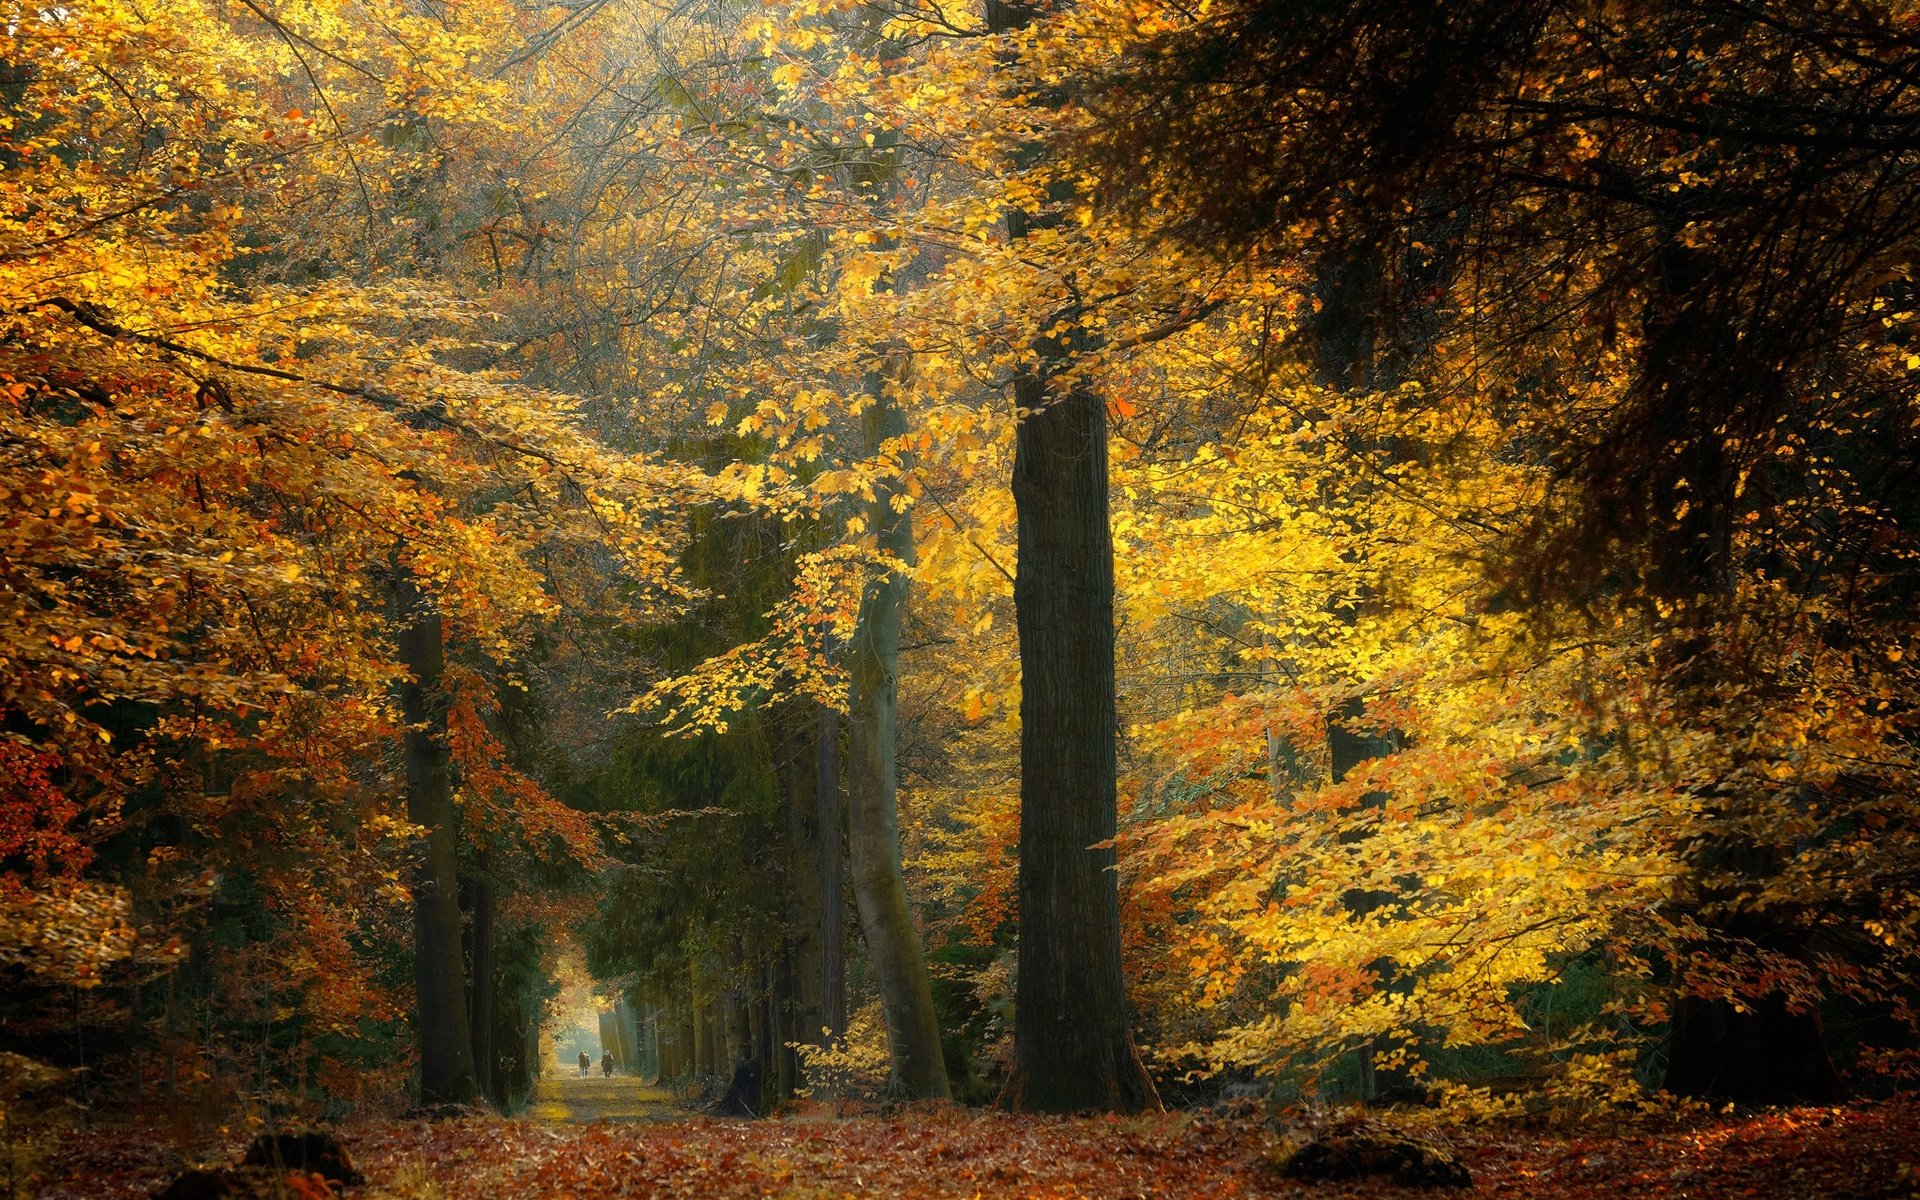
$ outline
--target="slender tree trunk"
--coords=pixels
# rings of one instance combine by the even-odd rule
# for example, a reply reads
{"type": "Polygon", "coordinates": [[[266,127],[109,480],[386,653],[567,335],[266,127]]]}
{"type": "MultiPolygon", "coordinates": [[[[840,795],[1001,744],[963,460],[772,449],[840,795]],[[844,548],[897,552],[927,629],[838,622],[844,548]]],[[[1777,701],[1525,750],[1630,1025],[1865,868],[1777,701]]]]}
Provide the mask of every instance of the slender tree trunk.
{"type": "Polygon", "coordinates": [[[763,1078],[771,1077],[772,1046],[771,1029],[768,1020],[769,1006],[767,1001],[770,990],[770,971],[763,965],[754,970],[755,987],[744,1000],[749,1030],[749,1056],[763,1063],[763,1078]]]}
{"type": "Polygon", "coordinates": [[[689,1009],[691,1016],[691,1035],[690,1052],[693,1070],[698,1073],[711,1073],[712,1061],[707,1013],[707,999],[704,993],[701,965],[696,956],[689,966],[689,1009]]]}
{"type": "Polygon", "coordinates": [[[845,824],[839,759],[840,713],[825,704],[817,706],[815,739],[816,761],[816,798],[820,880],[820,1020],[836,1043],[844,1034],[847,1021],[846,978],[846,868],[844,851],[845,824]]]}
{"type": "Polygon", "coordinates": [[[797,703],[780,707],[773,720],[778,739],[777,775],[784,794],[787,823],[788,936],[794,964],[795,1022],[800,1031],[799,1041],[821,1043],[827,1026],[826,975],[828,955],[828,847],[830,843],[837,863],[839,846],[838,830],[821,824],[823,804],[818,796],[818,723],[809,709],[797,703]]]}
{"type": "MultiPolygon", "coordinates": [[[[947,1098],[950,1091],[925,961],[904,886],[897,819],[897,680],[899,641],[908,588],[905,574],[892,572],[866,589],[854,642],[849,649],[850,693],[848,786],[851,874],[870,964],[881,995],[891,1050],[893,1085],[911,1098],[947,1098]]],[[[881,550],[909,564],[913,559],[911,517],[893,506],[901,486],[891,483],[876,484],[870,519],[881,550]]],[[[905,432],[905,418],[878,372],[868,388],[873,399],[865,415],[869,451],[877,453],[886,441],[905,432]]]]}
{"type": "MultiPolygon", "coordinates": [[[[483,874],[469,880],[467,887],[471,919],[469,933],[471,973],[469,992],[469,1019],[477,1081],[484,1096],[496,1105],[504,1102],[497,1076],[494,1048],[495,1017],[497,1002],[495,927],[495,899],[492,881],[483,874]]],[[[484,854],[479,867],[484,872],[487,866],[484,854]]]]}
{"type": "Polygon", "coordinates": [[[405,738],[409,821],[427,830],[414,879],[416,1024],[421,1060],[421,1102],[425,1104],[472,1104],[478,1096],[463,974],[455,814],[443,696],[444,657],[442,621],[420,594],[409,571],[397,567],[398,649],[409,676],[400,686],[401,706],[409,728],[405,738]]]}
{"type": "Polygon", "coordinates": [[[698,1059],[696,1054],[697,1026],[694,1003],[691,992],[683,999],[676,997],[672,1010],[673,1056],[672,1079],[684,1078],[697,1070],[698,1059]]]}
{"type": "Polygon", "coordinates": [[[798,1085],[797,1057],[787,1044],[804,1040],[796,1021],[792,982],[791,947],[786,947],[776,966],[777,991],[773,1006],[777,1043],[774,1054],[776,1087],[781,1098],[790,1097],[798,1085]]]}

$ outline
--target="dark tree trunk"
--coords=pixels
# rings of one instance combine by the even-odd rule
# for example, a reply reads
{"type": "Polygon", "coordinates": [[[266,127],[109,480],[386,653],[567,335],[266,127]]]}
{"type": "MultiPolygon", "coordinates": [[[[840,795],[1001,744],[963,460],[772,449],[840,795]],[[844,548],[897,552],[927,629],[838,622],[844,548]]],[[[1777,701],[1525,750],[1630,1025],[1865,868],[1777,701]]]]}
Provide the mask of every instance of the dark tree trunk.
{"type": "Polygon", "coordinates": [[[421,1103],[426,1104],[472,1104],[478,1097],[463,973],[456,831],[443,687],[444,663],[442,621],[418,591],[408,570],[396,569],[400,657],[409,674],[398,690],[409,732],[405,735],[408,821],[426,830],[414,878],[416,1032],[421,1058],[421,1103]]]}
{"type": "Polygon", "coordinates": [[[774,968],[776,987],[771,1002],[771,1016],[776,1042],[772,1058],[775,1090],[781,1099],[791,1097],[799,1083],[796,1056],[788,1045],[803,1040],[794,1014],[796,1009],[792,982],[791,947],[784,948],[774,968]]]}
{"type": "Polygon", "coordinates": [[[819,746],[823,722],[806,705],[783,705],[774,720],[779,740],[778,775],[786,808],[788,906],[787,931],[793,960],[795,1025],[801,1042],[818,1044],[833,1037],[822,1030],[838,1030],[832,1019],[829,973],[842,949],[839,810],[836,778],[832,779],[833,796],[822,796],[821,756],[832,752],[819,746]]]}
{"type": "MultiPolygon", "coordinates": [[[[1676,973],[1665,1088],[1677,1094],[1759,1103],[1831,1101],[1845,1092],[1831,1060],[1818,1010],[1794,1011],[1780,990],[1742,998],[1742,1011],[1728,1001],[1690,995],[1684,963],[1676,973]]],[[[1679,471],[1660,485],[1658,505],[1675,512],[1680,544],[1651,565],[1651,589],[1707,611],[1736,611],[1737,555],[1734,534],[1741,478],[1726,447],[1727,430],[1695,405],[1673,403],[1664,393],[1648,420],[1679,471]]],[[[1788,849],[1758,840],[1740,806],[1771,803],[1763,787],[1754,793],[1708,796],[1687,856],[1694,893],[1687,903],[1707,937],[1689,950],[1713,956],[1726,947],[1754,946],[1798,960],[1805,953],[1808,931],[1792,912],[1769,908],[1765,894],[1791,858],[1788,849]]],[[[1774,377],[1765,356],[1754,355],[1721,313],[1698,297],[1712,294],[1714,258],[1684,246],[1675,227],[1642,321],[1648,378],[1672,380],[1723,379],[1733,395],[1763,395],[1774,377]]],[[[1683,623],[1665,637],[1669,679],[1683,701],[1722,696],[1729,681],[1744,677],[1740,651],[1728,657],[1727,631],[1715,624],[1683,623]]]]}
{"type": "MultiPolygon", "coordinates": [[[[730,989],[721,1003],[726,1035],[726,1054],[723,1061],[724,1073],[730,1073],[740,1062],[753,1058],[753,1040],[750,1012],[751,988],[743,986],[730,989]]],[[[734,974],[744,973],[743,969],[734,974]]]]}
{"type": "Polygon", "coordinates": [[[1736,1100],[1754,1104],[1831,1103],[1844,1095],[1844,1088],[1828,1054],[1818,1009],[1793,1012],[1777,993],[1748,1003],[1745,1011],[1737,1011],[1730,1001],[1683,995],[1675,1001],[1670,1027],[1669,1062],[1664,1084],[1667,1091],[1684,1096],[1736,1100]]]}
{"type": "MultiPolygon", "coordinates": [[[[904,886],[897,820],[897,675],[900,631],[908,587],[905,575],[895,572],[867,587],[849,660],[850,686],[848,786],[851,875],[872,972],[881,995],[890,1046],[892,1085],[911,1098],[947,1098],[950,1091],[924,957],[904,886]]],[[[897,482],[877,484],[869,515],[881,550],[910,564],[914,555],[910,517],[892,505],[901,488],[897,482]]],[[[866,415],[869,450],[877,453],[886,442],[905,432],[905,419],[882,380],[874,380],[869,389],[873,399],[866,415]]]]}
{"type": "MultiPolygon", "coordinates": [[[[1109,844],[1117,829],[1114,593],[1104,398],[1087,388],[1052,389],[1044,375],[1084,349],[1082,333],[1061,340],[1049,334],[1035,339],[1036,370],[1015,380],[1013,394],[1018,420],[1013,480],[1018,536],[1015,600],[1022,678],[1020,859],[1014,1065],[1001,1100],[1016,1111],[1072,1112],[1093,1109],[1132,1111],[1158,1107],[1158,1097],[1133,1043],[1121,958],[1116,858],[1109,844]]],[[[1040,11],[1033,5],[987,0],[984,13],[991,32],[1009,32],[1029,25],[1040,11]]],[[[1035,228],[1028,213],[1007,213],[1008,236],[1020,240],[1035,228]]]]}
{"type": "Polygon", "coordinates": [[[847,1018],[846,981],[846,870],[844,848],[845,826],[839,754],[841,715],[828,705],[817,705],[815,738],[817,827],[819,839],[819,872],[821,933],[820,1016],[822,1025],[836,1041],[845,1033],[847,1018]]]}
{"type": "Polygon", "coordinates": [[[1028,375],[1015,385],[1020,410],[1012,484],[1019,530],[1015,598],[1022,668],[1021,799],[1015,1061],[1006,1099],[1016,1111],[1140,1110],[1157,1106],[1157,1097],[1134,1046],[1122,969],[1115,856],[1109,844],[1116,831],[1115,626],[1104,399],[1088,389],[1076,387],[1049,403],[1039,378],[1028,375]]]}
{"type": "Polygon", "coordinates": [[[697,957],[690,962],[688,990],[691,1032],[689,1047],[692,1070],[696,1073],[712,1073],[712,1057],[707,995],[703,986],[703,974],[697,957]]]}
{"type": "MultiPolygon", "coordinates": [[[[1731,1000],[1690,994],[1685,964],[1678,970],[1668,1034],[1668,1065],[1663,1087],[1674,1094],[1758,1104],[1831,1102],[1842,1097],[1846,1090],[1830,1057],[1818,1008],[1794,1009],[1780,989],[1741,997],[1738,1009],[1731,1000]]],[[[1808,936],[1790,912],[1770,912],[1752,902],[1754,895],[1781,872],[1784,855],[1775,848],[1757,844],[1745,834],[1728,829],[1729,816],[1711,805],[1704,814],[1706,831],[1688,853],[1688,866],[1699,876],[1725,879],[1725,884],[1704,889],[1687,901],[1706,936],[1702,943],[1689,948],[1705,957],[1725,956],[1728,947],[1753,948],[1794,960],[1804,960],[1808,936]]]]}
{"type": "MultiPolygon", "coordinates": [[[[469,1002],[469,1021],[472,1034],[473,1056],[479,1084],[486,1098],[497,1105],[503,1102],[503,1081],[498,1078],[494,1041],[497,986],[493,883],[482,874],[469,880],[466,887],[470,920],[468,934],[470,971],[469,1002]]],[[[482,855],[481,870],[487,869],[482,855]]]]}

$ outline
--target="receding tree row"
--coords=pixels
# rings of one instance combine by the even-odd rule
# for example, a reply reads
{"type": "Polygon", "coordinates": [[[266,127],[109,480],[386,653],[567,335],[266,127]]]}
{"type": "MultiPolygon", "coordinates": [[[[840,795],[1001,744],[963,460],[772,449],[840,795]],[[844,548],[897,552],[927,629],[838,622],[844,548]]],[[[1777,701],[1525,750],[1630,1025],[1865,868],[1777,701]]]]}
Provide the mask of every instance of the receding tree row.
{"type": "Polygon", "coordinates": [[[94,0],[9,26],[0,63],[0,765],[0,1050],[86,1070],[78,1087],[194,1113],[522,1105],[554,1051],[541,1026],[588,995],[620,1072],[711,1087],[756,1116],[802,1093],[1131,1112],[1237,1085],[1319,1100],[1605,1105],[1647,1093],[1817,1102],[1890,1087],[1915,1047],[1915,556],[1920,13],[1911,0],[1803,5],[1782,0],[1230,0],[1218,4],[698,5],[664,13],[615,1],[567,14],[495,0],[450,9],[94,0]]]}

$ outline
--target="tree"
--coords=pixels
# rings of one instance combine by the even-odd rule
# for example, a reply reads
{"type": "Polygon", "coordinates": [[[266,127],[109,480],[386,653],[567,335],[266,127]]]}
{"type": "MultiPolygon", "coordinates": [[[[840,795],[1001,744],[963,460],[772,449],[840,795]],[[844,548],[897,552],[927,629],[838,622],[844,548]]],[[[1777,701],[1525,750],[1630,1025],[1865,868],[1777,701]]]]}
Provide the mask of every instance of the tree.
{"type": "MultiPolygon", "coordinates": [[[[409,193],[415,143],[433,137],[442,153],[483,156],[518,114],[469,62],[516,36],[506,10],[482,4],[451,19],[325,5],[237,12],[186,3],[153,14],[106,2],[41,13],[10,64],[3,102],[11,205],[1,231],[11,336],[1,356],[8,594],[32,598],[1,618],[0,708],[10,745],[58,755],[75,808],[67,822],[95,853],[72,863],[98,882],[71,897],[82,913],[104,892],[107,913],[142,912],[139,942],[106,922],[99,945],[126,951],[121,966],[170,972],[161,1038],[171,1063],[188,1060],[189,1001],[230,1015],[260,1043],[200,1046],[211,1067],[301,1084],[395,1013],[378,973],[405,887],[410,825],[394,810],[413,717],[416,815],[431,815],[433,886],[419,889],[440,936],[423,956],[440,1011],[459,1021],[463,989],[449,815],[455,778],[486,767],[445,745],[444,641],[503,673],[558,606],[549,567],[586,543],[643,598],[671,591],[674,535],[648,495],[683,474],[603,452],[565,401],[479,367],[483,305],[418,250],[453,198],[409,193]],[[395,611],[391,567],[397,553],[417,600],[395,611]]],[[[429,1088],[464,1093],[473,1071],[456,1067],[429,1088]]],[[[154,1016],[156,989],[132,989],[136,1019],[154,1016]]],[[[381,1045],[377,1070],[392,1073],[408,1056],[381,1045]]]]}
{"type": "Polygon", "coordinates": [[[453,795],[452,766],[447,730],[443,623],[414,585],[406,566],[396,564],[395,603],[399,648],[410,677],[400,683],[402,712],[408,728],[405,737],[408,820],[427,831],[412,886],[415,915],[413,947],[417,1037],[421,1053],[421,1102],[426,1105],[470,1105],[480,1096],[461,947],[461,919],[457,856],[458,831],[453,795]]]}
{"type": "MultiPolygon", "coordinates": [[[[872,968],[879,983],[891,1050],[893,1083],[914,1098],[947,1098],[950,1091],[919,931],[915,927],[902,876],[896,797],[899,776],[898,687],[900,630],[907,599],[907,571],[913,560],[911,517],[898,481],[876,485],[870,511],[879,551],[891,560],[886,575],[866,586],[858,625],[848,650],[850,683],[848,772],[850,871],[872,968]]],[[[884,372],[876,372],[869,385],[871,400],[866,416],[868,449],[877,456],[904,436],[906,423],[884,372]]]]}
{"type": "Polygon", "coordinates": [[[1677,1090],[1758,1099],[1828,1097],[1835,1084],[1820,1043],[1813,931],[1879,917],[1852,885],[1824,886],[1817,866],[1850,840],[1852,805],[1876,812],[1907,785],[1904,753],[1862,762],[1785,752],[1755,731],[1815,742],[1898,744],[1893,722],[1864,732],[1851,705],[1885,713],[1908,686],[1886,614],[1913,586],[1906,560],[1916,509],[1909,471],[1911,290],[1898,259],[1915,234],[1911,168],[1920,116],[1899,81],[1913,61],[1910,5],[1807,6],[1723,1],[1586,7],[1520,0],[1444,5],[1383,0],[1357,5],[1252,3],[1138,22],[1143,38],[1082,81],[1104,124],[1085,139],[1104,193],[1171,240],[1231,258],[1350,246],[1387,247],[1386,295],[1435,309],[1442,333],[1418,367],[1436,398],[1497,371],[1491,397],[1516,423],[1508,454],[1538,458],[1556,485],[1506,531],[1488,574],[1496,604],[1525,605],[1544,627],[1568,621],[1604,631],[1651,620],[1647,651],[1689,747],[1663,760],[1669,783],[1698,803],[1664,818],[1688,867],[1668,959],[1679,974],[1668,1083],[1677,1090]],[[1454,280],[1415,290],[1406,267],[1436,252],[1425,231],[1446,220],[1462,228],[1454,280]],[[1810,843],[1800,814],[1809,794],[1836,808],[1810,843]],[[1808,643],[1827,647],[1835,676],[1801,656],[1808,643]],[[1834,711],[1812,697],[1830,686],[1853,698],[1834,711]],[[1817,618],[1782,601],[1823,595],[1817,618]],[[1220,175],[1222,154],[1246,168],[1220,175]]]}
{"type": "MultiPolygon", "coordinates": [[[[1111,842],[1116,830],[1113,562],[1108,506],[1106,401],[1088,386],[1062,376],[1075,350],[1070,340],[1045,335],[1031,348],[1037,363],[1015,378],[1011,391],[1018,421],[1012,487],[1019,531],[1015,602],[1021,649],[1021,748],[1020,923],[1014,1071],[1006,1096],[1014,1109],[1056,1112],[1097,1108],[1132,1112],[1158,1103],[1135,1048],[1121,962],[1118,896],[1111,842]]],[[[988,30],[1004,34],[1035,19],[1034,9],[994,2],[988,6],[988,30]]],[[[1009,239],[1024,237],[1033,216],[1017,212],[1008,216],[1009,239]]]]}

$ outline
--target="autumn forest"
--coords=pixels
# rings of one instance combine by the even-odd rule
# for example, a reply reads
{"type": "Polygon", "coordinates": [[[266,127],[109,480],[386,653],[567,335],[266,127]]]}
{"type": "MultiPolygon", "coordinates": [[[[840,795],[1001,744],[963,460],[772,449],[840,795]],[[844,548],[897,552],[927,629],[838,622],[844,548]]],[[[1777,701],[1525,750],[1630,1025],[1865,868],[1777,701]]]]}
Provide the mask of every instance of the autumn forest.
{"type": "Polygon", "coordinates": [[[1351,1196],[1467,1186],[1491,1196],[1909,1197],[1920,1192],[1920,394],[1920,1],[1891,0],[4,0],[0,33],[0,1199],[169,1196],[170,1200],[1351,1196]]]}

